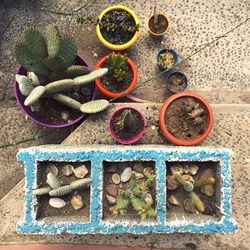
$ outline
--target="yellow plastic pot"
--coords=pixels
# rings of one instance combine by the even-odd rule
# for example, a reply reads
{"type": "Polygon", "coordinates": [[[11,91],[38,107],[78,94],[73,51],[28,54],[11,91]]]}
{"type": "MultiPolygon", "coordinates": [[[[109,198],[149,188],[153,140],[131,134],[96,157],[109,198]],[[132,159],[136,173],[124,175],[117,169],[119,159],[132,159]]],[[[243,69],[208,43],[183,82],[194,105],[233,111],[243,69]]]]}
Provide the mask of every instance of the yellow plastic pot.
{"type": "MultiPolygon", "coordinates": [[[[102,44],[106,47],[112,50],[117,51],[125,50],[131,47],[137,39],[139,36],[139,31],[136,32],[133,37],[130,41],[126,43],[121,45],[117,45],[110,43],[104,39],[101,33],[100,28],[98,23],[96,27],[96,32],[99,39],[102,44]]],[[[106,13],[111,11],[114,10],[123,10],[128,12],[133,18],[137,26],[139,24],[139,20],[134,11],[127,7],[120,5],[116,5],[106,8],[99,16],[99,20],[101,20],[106,13]]]]}

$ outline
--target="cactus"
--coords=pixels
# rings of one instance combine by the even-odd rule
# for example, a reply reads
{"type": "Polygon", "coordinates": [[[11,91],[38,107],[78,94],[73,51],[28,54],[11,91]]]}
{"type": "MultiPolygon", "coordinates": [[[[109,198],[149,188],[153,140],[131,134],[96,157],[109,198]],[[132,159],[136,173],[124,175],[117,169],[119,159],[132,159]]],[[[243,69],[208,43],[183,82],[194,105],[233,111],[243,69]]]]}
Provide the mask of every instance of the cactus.
{"type": "Polygon", "coordinates": [[[62,80],[56,81],[50,83],[45,86],[46,94],[58,93],[59,92],[68,90],[72,88],[74,83],[75,82],[71,79],[66,79],[62,80]]]}
{"type": "Polygon", "coordinates": [[[107,75],[108,69],[106,68],[101,68],[99,69],[98,69],[94,71],[93,71],[87,75],[81,76],[74,78],[74,83],[75,85],[79,85],[80,86],[91,82],[98,78],[99,78],[105,75],[106,73],[107,75]]]}
{"type": "Polygon", "coordinates": [[[91,181],[91,179],[89,178],[83,178],[85,179],[81,179],[71,182],[70,185],[71,186],[73,190],[81,188],[85,188],[89,187],[89,185],[91,181]]]}
{"type": "Polygon", "coordinates": [[[40,32],[33,28],[28,28],[24,31],[23,35],[19,41],[17,41],[14,48],[17,61],[28,71],[34,72],[35,74],[48,77],[47,76],[49,75],[49,71],[47,67],[44,65],[43,60],[46,58],[47,54],[47,50],[46,41],[42,34],[40,32]]]}
{"type": "Polygon", "coordinates": [[[107,100],[103,99],[100,99],[98,100],[87,102],[81,105],[80,110],[80,111],[84,113],[91,114],[100,112],[104,110],[108,107],[109,103],[107,100]]]}
{"type": "Polygon", "coordinates": [[[25,96],[28,96],[34,88],[32,84],[32,81],[27,77],[26,76],[17,74],[16,77],[16,81],[17,81],[19,85],[19,89],[21,93],[25,96]]]}
{"type": "Polygon", "coordinates": [[[34,72],[28,72],[28,77],[31,81],[33,86],[39,86],[40,84],[40,82],[37,76],[34,72]]]}
{"type": "Polygon", "coordinates": [[[183,188],[188,192],[190,192],[194,189],[194,185],[190,182],[186,181],[181,175],[177,174],[176,173],[175,178],[182,186],[183,184],[183,188]]]}
{"type": "Polygon", "coordinates": [[[89,68],[85,66],[77,65],[73,65],[71,66],[66,69],[66,73],[69,78],[73,78],[84,75],[89,74],[91,72],[89,68]]]}
{"type": "Polygon", "coordinates": [[[37,189],[33,190],[32,194],[35,195],[42,195],[47,194],[51,191],[51,187],[44,187],[37,189]]]}
{"type": "Polygon", "coordinates": [[[41,106],[41,103],[38,101],[34,103],[30,106],[30,108],[32,112],[39,111],[41,106]]]}
{"type": "Polygon", "coordinates": [[[61,94],[56,94],[52,95],[52,98],[65,105],[74,109],[79,110],[81,106],[81,103],[68,96],[61,94]]]}
{"type": "Polygon", "coordinates": [[[47,178],[46,182],[50,185],[52,189],[56,189],[62,186],[61,185],[61,184],[59,180],[54,174],[50,173],[47,174],[47,178]]]}
{"type": "Polygon", "coordinates": [[[29,106],[35,103],[42,97],[45,92],[45,87],[43,86],[38,86],[34,88],[25,100],[24,104],[25,106],[29,106]]]}
{"type": "Polygon", "coordinates": [[[56,189],[54,189],[49,192],[49,195],[53,197],[54,196],[62,196],[68,194],[73,190],[71,186],[70,185],[66,185],[64,186],[59,187],[56,189]]]}
{"type": "Polygon", "coordinates": [[[124,211],[128,206],[130,202],[129,199],[125,198],[122,198],[118,200],[116,205],[112,207],[109,208],[111,209],[109,209],[112,214],[112,215],[117,216],[118,214],[122,214],[124,211]]]}
{"type": "Polygon", "coordinates": [[[195,186],[200,187],[206,186],[207,185],[211,185],[215,183],[215,179],[214,177],[211,177],[207,178],[203,178],[199,180],[195,183],[195,186]]]}
{"type": "Polygon", "coordinates": [[[197,195],[195,192],[192,191],[188,193],[189,197],[193,200],[192,201],[197,209],[201,212],[204,212],[205,211],[205,207],[203,202],[201,200],[197,195]]]}

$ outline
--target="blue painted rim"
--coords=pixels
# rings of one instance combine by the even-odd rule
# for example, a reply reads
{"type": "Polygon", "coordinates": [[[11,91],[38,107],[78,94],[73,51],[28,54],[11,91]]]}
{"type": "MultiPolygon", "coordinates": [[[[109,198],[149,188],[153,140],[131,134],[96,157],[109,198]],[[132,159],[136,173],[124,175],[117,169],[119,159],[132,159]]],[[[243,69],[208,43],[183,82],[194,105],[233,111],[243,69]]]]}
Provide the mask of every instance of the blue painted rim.
{"type": "Polygon", "coordinates": [[[174,71],[170,73],[166,76],[167,80],[166,79],[167,87],[168,91],[175,94],[176,93],[177,93],[185,91],[188,85],[188,81],[187,76],[183,73],[179,71],[174,71]],[[184,77],[184,86],[182,90],[178,91],[176,91],[170,88],[169,80],[171,76],[173,76],[174,75],[179,75],[183,77],[184,77]]]}
{"type": "Polygon", "coordinates": [[[158,64],[160,57],[161,54],[167,52],[169,52],[173,54],[175,62],[174,63],[175,66],[178,62],[179,58],[177,52],[173,49],[168,49],[164,48],[160,50],[157,55],[157,64],[159,68],[159,69],[163,71],[167,69],[168,68],[165,68],[162,66],[158,64]]]}

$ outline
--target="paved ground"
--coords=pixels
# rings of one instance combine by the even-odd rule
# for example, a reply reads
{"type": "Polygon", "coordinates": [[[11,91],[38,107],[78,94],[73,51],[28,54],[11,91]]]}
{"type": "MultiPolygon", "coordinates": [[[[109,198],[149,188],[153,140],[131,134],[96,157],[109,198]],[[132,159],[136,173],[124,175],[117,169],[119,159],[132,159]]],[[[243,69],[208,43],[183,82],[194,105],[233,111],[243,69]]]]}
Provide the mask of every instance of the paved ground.
{"type": "MultiPolygon", "coordinates": [[[[23,177],[21,166],[15,163],[15,156],[18,148],[34,144],[51,143],[59,143],[69,134],[70,130],[63,130],[53,136],[18,146],[0,150],[1,187],[0,192],[0,214],[3,219],[0,225],[0,243],[33,243],[37,242],[46,243],[61,243],[112,244],[116,245],[169,247],[186,248],[186,244],[192,242],[200,249],[209,249],[208,247],[220,249],[248,249],[250,232],[249,215],[249,201],[248,197],[249,187],[249,174],[246,169],[250,167],[249,140],[250,133],[249,129],[250,79],[250,37],[249,33],[250,21],[215,45],[209,48],[194,57],[189,63],[182,65],[180,69],[186,73],[189,79],[189,90],[200,93],[212,104],[215,111],[215,127],[208,139],[203,145],[214,146],[225,146],[233,148],[235,152],[233,162],[234,194],[233,201],[234,215],[240,226],[239,232],[232,236],[209,236],[181,235],[136,237],[132,236],[85,236],[79,237],[62,236],[54,238],[48,237],[24,237],[16,235],[14,225],[21,215],[23,201],[22,192],[23,182],[19,183],[12,191],[8,193],[23,177]],[[18,208],[14,212],[13,205],[18,208]]],[[[76,40],[80,52],[93,66],[101,56],[109,52],[98,42],[94,31],[97,15],[101,10],[118,1],[95,1],[85,9],[72,16],[59,16],[41,11],[41,7],[49,5],[53,8],[58,8],[64,3],[63,11],[69,11],[81,5],[83,1],[70,1],[26,0],[22,1],[12,0],[1,0],[0,5],[0,117],[1,121],[0,134],[0,144],[21,140],[42,133],[44,129],[35,125],[22,114],[16,104],[12,89],[12,81],[14,72],[17,65],[12,55],[12,48],[24,26],[35,25],[43,30],[46,25],[53,23],[63,28],[76,40]],[[77,24],[76,19],[79,15],[85,19],[83,24],[77,24]],[[97,57],[93,57],[93,53],[97,53],[97,57]]],[[[163,46],[177,49],[181,59],[198,49],[213,38],[230,29],[247,18],[250,11],[250,0],[233,0],[169,1],[161,0],[157,1],[157,8],[168,15],[171,21],[171,26],[167,34],[162,41],[152,40],[148,35],[146,28],[146,21],[153,9],[155,1],[135,1],[124,0],[119,3],[129,6],[135,10],[141,22],[141,35],[138,41],[128,52],[129,56],[135,61],[139,71],[140,80],[144,80],[158,72],[155,62],[156,52],[163,46]]],[[[68,144],[79,143],[113,143],[111,139],[106,132],[106,122],[110,113],[104,113],[102,118],[92,117],[64,142],[68,144]]],[[[163,77],[153,81],[136,91],[135,95],[157,102],[162,102],[167,96],[163,77]]],[[[143,138],[142,143],[163,143],[162,137],[158,134],[157,121],[158,106],[140,107],[145,113],[152,111],[148,117],[147,136],[143,138]]]]}

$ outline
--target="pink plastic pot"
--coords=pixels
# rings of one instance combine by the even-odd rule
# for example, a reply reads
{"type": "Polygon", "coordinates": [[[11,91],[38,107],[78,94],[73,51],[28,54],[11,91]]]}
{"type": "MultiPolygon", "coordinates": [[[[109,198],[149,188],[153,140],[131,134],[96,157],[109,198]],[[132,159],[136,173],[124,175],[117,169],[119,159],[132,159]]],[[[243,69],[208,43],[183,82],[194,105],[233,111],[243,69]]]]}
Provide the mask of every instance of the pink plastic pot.
{"type": "Polygon", "coordinates": [[[109,132],[110,132],[112,137],[118,142],[125,145],[132,144],[133,144],[140,140],[143,135],[145,132],[146,125],[146,121],[144,117],[138,110],[131,107],[124,107],[115,111],[110,120],[109,125],[109,132]],[[135,113],[139,115],[139,116],[143,122],[143,126],[139,134],[137,135],[133,138],[127,141],[120,138],[116,135],[112,128],[112,124],[115,118],[122,112],[127,109],[128,109],[132,110],[135,113]]]}

